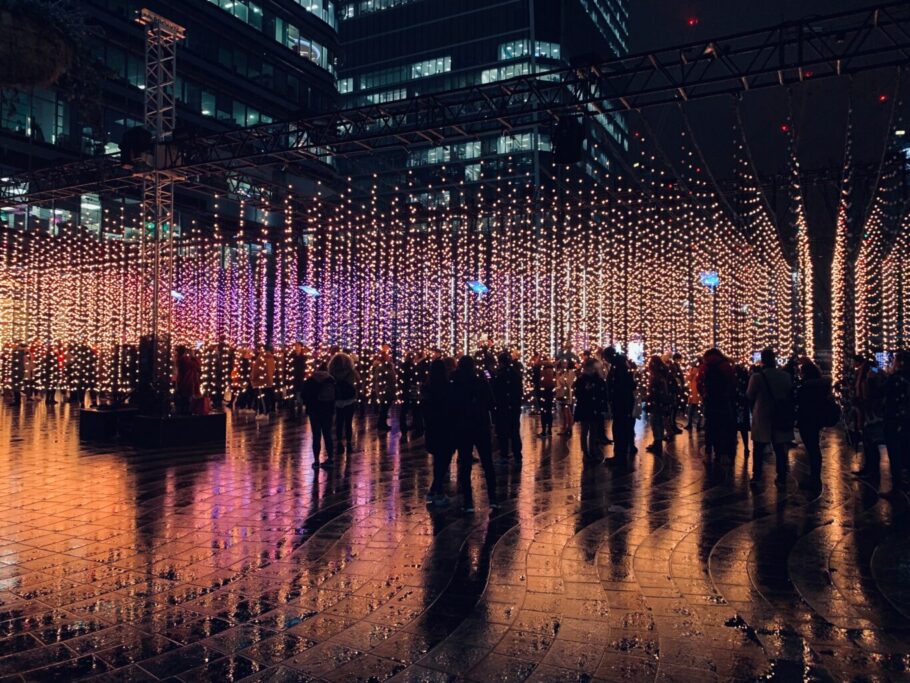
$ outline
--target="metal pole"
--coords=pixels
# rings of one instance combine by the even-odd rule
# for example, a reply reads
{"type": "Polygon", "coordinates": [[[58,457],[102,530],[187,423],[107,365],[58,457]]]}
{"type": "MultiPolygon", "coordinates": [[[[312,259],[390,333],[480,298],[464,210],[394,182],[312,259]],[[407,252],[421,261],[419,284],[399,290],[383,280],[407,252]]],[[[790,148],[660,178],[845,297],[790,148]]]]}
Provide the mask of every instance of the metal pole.
{"type": "Polygon", "coordinates": [[[712,295],[712,305],[713,311],[712,315],[713,323],[712,335],[713,341],[712,346],[717,349],[718,343],[718,314],[717,291],[717,286],[711,287],[712,295]]]}

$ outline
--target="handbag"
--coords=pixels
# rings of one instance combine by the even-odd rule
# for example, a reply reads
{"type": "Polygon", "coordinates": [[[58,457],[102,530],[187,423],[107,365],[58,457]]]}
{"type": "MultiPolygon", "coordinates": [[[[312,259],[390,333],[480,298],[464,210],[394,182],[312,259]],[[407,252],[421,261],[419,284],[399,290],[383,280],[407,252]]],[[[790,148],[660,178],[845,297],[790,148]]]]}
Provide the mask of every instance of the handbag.
{"type": "Polygon", "coordinates": [[[760,372],[772,401],[772,428],[777,431],[787,431],[793,428],[795,420],[795,413],[793,401],[791,398],[776,399],[766,375],[762,372],[760,372]]]}

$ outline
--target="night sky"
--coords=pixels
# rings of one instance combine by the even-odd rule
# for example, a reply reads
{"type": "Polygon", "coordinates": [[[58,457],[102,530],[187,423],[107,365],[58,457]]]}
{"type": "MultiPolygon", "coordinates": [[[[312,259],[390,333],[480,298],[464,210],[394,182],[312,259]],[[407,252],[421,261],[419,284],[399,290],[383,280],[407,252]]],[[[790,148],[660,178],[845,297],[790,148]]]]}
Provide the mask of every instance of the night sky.
{"type": "MultiPolygon", "coordinates": [[[[803,17],[862,8],[879,3],[855,0],[631,0],[631,51],[636,52],[760,28],[803,17]],[[690,27],[688,19],[695,17],[699,23],[690,27]]],[[[846,114],[851,95],[857,117],[856,156],[862,162],[872,161],[880,156],[890,104],[882,105],[878,100],[879,94],[893,92],[896,70],[863,74],[852,79],[831,79],[795,86],[792,90],[801,164],[808,169],[842,164],[846,114]]],[[[786,136],[780,132],[780,124],[787,118],[787,91],[782,88],[745,94],[741,107],[749,138],[760,172],[783,171],[786,163],[786,136]]],[[[723,97],[686,104],[687,115],[712,166],[720,178],[729,176],[730,161],[729,142],[720,132],[729,129],[731,102],[723,97]]],[[[662,108],[647,111],[652,126],[667,128],[673,125],[671,113],[662,108]]]]}
{"type": "MultiPolygon", "coordinates": [[[[842,168],[847,111],[852,100],[854,111],[854,160],[860,164],[876,164],[881,157],[892,101],[879,102],[880,95],[895,93],[897,69],[865,73],[852,78],[827,79],[795,85],[790,92],[798,141],[798,156],[803,169],[842,168]]],[[[766,27],[804,17],[857,9],[882,3],[852,0],[631,0],[630,50],[634,53],[766,27]]],[[[759,172],[765,179],[788,171],[787,135],[780,130],[788,115],[788,92],[782,87],[744,94],[740,107],[747,137],[759,172]]],[[[690,102],[683,107],[712,173],[718,180],[731,178],[734,112],[732,98],[720,97],[690,102]]],[[[826,318],[829,286],[826,277],[829,272],[839,183],[806,187],[806,206],[816,265],[819,313],[826,318]]],[[[645,116],[669,156],[679,149],[683,118],[675,105],[646,109],[645,116]]],[[[858,183],[853,207],[858,218],[862,216],[872,188],[858,183]]],[[[776,196],[768,195],[786,231],[786,188],[776,196]]],[[[908,121],[907,98],[899,99],[898,112],[908,121]]],[[[908,78],[906,74],[902,90],[906,95],[908,78]]],[[[860,230],[861,220],[856,220],[854,230],[860,230]]],[[[636,130],[636,118],[630,124],[636,130]]]]}

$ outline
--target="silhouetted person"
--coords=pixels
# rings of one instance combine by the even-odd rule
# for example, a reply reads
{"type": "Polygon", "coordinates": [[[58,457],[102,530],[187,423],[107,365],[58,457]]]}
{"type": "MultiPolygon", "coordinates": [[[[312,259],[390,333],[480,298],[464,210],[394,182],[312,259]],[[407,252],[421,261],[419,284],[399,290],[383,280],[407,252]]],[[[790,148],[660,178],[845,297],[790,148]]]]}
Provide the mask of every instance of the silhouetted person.
{"type": "Polygon", "coordinates": [[[748,398],[746,394],[750,377],[750,372],[748,368],[742,365],[736,365],[734,369],[735,373],[735,410],[736,428],[743,443],[745,457],[749,458],[750,452],[751,412],[748,398]]]}
{"type": "Polygon", "coordinates": [[[890,465],[892,484],[891,494],[896,494],[904,490],[903,471],[910,463],[910,351],[898,351],[895,355],[892,370],[884,384],[884,434],[890,465]]]}
{"type": "Polygon", "coordinates": [[[554,417],[556,381],[557,381],[555,362],[548,358],[540,360],[537,366],[537,400],[540,413],[541,431],[539,436],[543,438],[552,436],[552,432],[554,417]]]}
{"type": "Polygon", "coordinates": [[[176,372],[175,383],[175,402],[176,412],[181,415],[190,415],[192,399],[199,395],[201,376],[201,365],[199,359],[186,346],[180,345],[176,347],[176,357],[175,368],[176,372]]]}
{"type": "Polygon", "coordinates": [[[617,465],[628,466],[630,462],[634,420],[633,415],[635,399],[635,386],[634,379],[630,373],[627,360],[624,355],[616,355],[613,359],[607,379],[609,396],[613,419],[614,460],[617,465]]]}
{"type": "Polygon", "coordinates": [[[607,408],[607,387],[606,382],[600,374],[598,362],[592,357],[583,362],[581,373],[575,382],[573,389],[575,400],[574,420],[581,425],[581,444],[585,460],[600,460],[601,456],[598,421],[602,424],[607,408]]]}
{"type": "Polygon", "coordinates": [[[646,450],[658,455],[663,452],[663,442],[670,438],[665,433],[666,421],[671,409],[673,398],[671,390],[669,369],[659,356],[653,355],[649,360],[647,369],[648,377],[647,384],[646,403],[652,431],[653,443],[648,446],[646,450]]]}
{"type": "Polygon", "coordinates": [[[794,417],[792,399],[792,380],[790,374],[776,367],[776,357],[773,349],[766,349],[761,352],[761,367],[751,376],[747,391],[747,396],[752,406],[753,464],[752,485],[757,486],[760,482],[764,453],[767,446],[771,445],[775,455],[776,467],[776,477],[775,482],[779,487],[786,483],[789,445],[794,439],[794,417]]]}
{"type": "Polygon", "coordinates": [[[328,365],[329,373],[335,381],[335,406],[336,448],[339,455],[346,449],[349,454],[353,449],[353,419],[356,408],[357,398],[357,387],[360,381],[360,377],[356,370],[353,360],[347,353],[339,352],[332,356],[328,365]]]}
{"type": "Polygon", "coordinates": [[[453,391],[445,363],[441,358],[430,362],[429,373],[424,395],[423,408],[427,452],[431,454],[433,461],[433,479],[428,495],[428,502],[437,505],[444,505],[448,503],[444,489],[456,443],[456,434],[453,423],[453,391]]]}
{"type": "Polygon", "coordinates": [[[336,382],[328,371],[324,361],[319,361],[316,365],[314,371],[305,382],[304,391],[307,414],[309,418],[312,433],[313,465],[314,469],[322,466],[327,467],[331,465],[333,452],[332,439],[332,423],[335,411],[336,391],[336,382]],[[320,463],[321,447],[324,442],[326,457],[324,462],[320,463]]]}
{"type": "Polygon", "coordinates": [[[818,367],[809,358],[804,358],[800,365],[801,383],[797,393],[797,421],[802,441],[806,450],[809,462],[810,476],[805,485],[801,484],[801,488],[812,490],[822,490],[822,454],[820,444],[820,431],[825,426],[824,411],[828,401],[832,399],[830,382],[824,379],[818,367]]]}
{"type": "Polygon", "coordinates": [[[734,368],[720,350],[714,348],[705,352],[700,365],[700,375],[698,381],[699,392],[701,396],[704,416],[705,444],[706,455],[713,458],[731,458],[735,451],[736,441],[736,378],[734,368]]]}
{"type": "Polygon", "coordinates": [[[475,361],[471,356],[464,356],[458,362],[452,381],[452,421],[455,432],[458,455],[458,484],[463,497],[463,504],[465,512],[473,512],[474,508],[471,486],[471,471],[473,460],[473,452],[476,447],[483,468],[491,507],[499,507],[496,489],[496,479],[492,455],[491,432],[490,424],[493,399],[489,384],[485,377],[477,372],[475,361]]]}
{"type": "Polygon", "coordinates": [[[494,400],[494,413],[498,446],[501,460],[507,461],[510,447],[515,462],[520,463],[522,456],[522,445],[520,433],[520,423],[523,394],[523,383],[521,369],[508,352],[504,352],[499,355],[497,369],[492,382],[494,400]]]}
{"type": "Polygon", "coordinates": [[[702,374],[702,367],[703,359],[699,358],[697,362],[688,370],[686,375],[687,391],[687,423],[684,428],[686,430],[697,429],[701,429],[701,419],[700,412],[702,400],[698,385],[699,380],[702,374]]]}

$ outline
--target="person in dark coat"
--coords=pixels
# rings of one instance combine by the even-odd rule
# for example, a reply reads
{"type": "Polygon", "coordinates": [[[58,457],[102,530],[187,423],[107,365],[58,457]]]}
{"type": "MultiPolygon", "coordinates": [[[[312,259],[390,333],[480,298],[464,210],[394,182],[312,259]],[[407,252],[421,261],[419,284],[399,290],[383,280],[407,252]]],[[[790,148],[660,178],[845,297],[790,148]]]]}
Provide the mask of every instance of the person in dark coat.
{"type": "Polygon", "coordinates": [[[624,467],[630,465],[631,447],[634,433],[633,428],[634,422],[633,415],[635,399],[635,381],[629,370],[628,362],[625,356],[620,354],[613,357],[607,379],[608,392],[613,420],[612,426],[614,445],[614,455],[613,462],[617,465],[624,467]]]}
{"type": "Polygon", "coordinates": [[[821,469],[822,465],[822,454],[820,444],[820,434],[824,421],[822,412],[831,394],[831,386],[829,381],[824,379],[818,367],[809,358],[804,358],[800,365],[801,382],[797,392],[796,404],[797,422],[801,438],[807,453],[810,469],[810,480],[800,488],[819,491],[822,487],[821,469]]]}
{"type": "Polygon", "coordinates": [[[178,415],[190,415],[192,399],[200,395],[201,369],[201,364],[196,354],[185,346],[179,344],[176,348],[176,358],[175,367],[176,371],[175,386],[175,403],[178,415]]]}
{"type": "Polygon", "coordinates": [[[885,442],[889,458],[892,486],[888,496],[895,495],[904,490],[903,471],[910,463],[910,351],[899,351],[895,354],[893,367],[884,384],[884,401],[883,409],[885,442]]]}
{"type": "Polygon", "coordinates": [[[737,399],[736,374],[732,365],[719,349],[714,348],[705,352],[700,368],[700,375],[698,379],[698,387],[702,400],[705,429],[705,448],[707,457],[731,459],[736,449],[736,403],[737,399]]]}
{"type": "Polygon", "coordinates": [[[474,359],[465,355],[458,361],[452,382],[452,402],[451,419],[456,438],[456,446],[458,454],[458,484],[463,497],[464,512],[474,512],[471,484],[471,470],[473,462],[473,452],[476,447],[483,468],[491,507],[499,508],[499,501],[497,495],[496,478],[492,455],[491,432],[491,413],[493,406],[492,391],[486,378],[478,372],[474,359]]]}
{"type": "Polygon", "coordinates": [[[501,461],[507,462],[510,446],[515,462],[520,463],[522,456],[522,445],[520,433],[520,422],[523,397],[523,383],[521,369],[508,352],[502,352],[498,360],[499,364],[492,383],[494,399],[494,411],[497,439],[501,461]]]}
{"type": "Polygon", "coordinates": [[[583,362],[581,373],[575,382],[573,392],[575,399],[575,405],[574,420],[581,425],[581,443],[585,460],[601,460],[598,421],[602,422],[607,412],[607,385],[599,370],[599,364],[595,359],[589,358],[583,362]]]}
{"type": "Polygon", "coordinates": [[[448,504],[444,489],[456,443],[456,438],[452,418],[453,407],[452,403],[453,393],[445,362],[441,359],[436,359],[430,363],[428,379],[425,387],[423,403],[423,413],[425,428],[426,448],[433,458],[433,479],[427,498],[429,503],[440,506],[448,504]]]}
{"type": "Polygon", "coordinates": [[[645,449],[659,456],[663,451],[663,442],[671,438],[666,433],[667,417],[670,413],[673,401],[671,385],[671,376],[668,368],[659,355],[653,355],[649,360],[647,368],[647,382],[646,403],[652,431],[653,443],[645,449]]]}
{"type": "Polygon", "coordinates": [[[355,367],[353,359],[346,353],[339,351],[332,356],[328,364],[328,372],[335,381],[335,408],[336,442],[337,453],[341,455],[346,449],[349,454],[353,451],[353,419],[357,401],[357,389],[361,379],[355,367]]]}
{"type": "Polygon", "coordinates": [[[329,373],[325,361],[319,361],[316,365],[314,371],[306,381],[304,387],[304,394],[307,412],[312,430],[313,468],[326,467],[331,466],[333,453],[332,436],[332,428],[336,398],[336,381],[329,373]],[[321,447],[324,441],[326,456],[324,462],[320,463],[321,447]]]}

